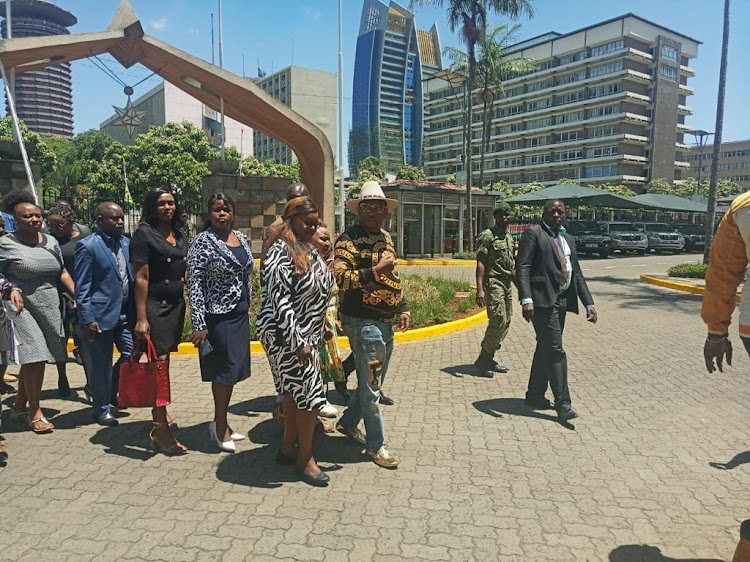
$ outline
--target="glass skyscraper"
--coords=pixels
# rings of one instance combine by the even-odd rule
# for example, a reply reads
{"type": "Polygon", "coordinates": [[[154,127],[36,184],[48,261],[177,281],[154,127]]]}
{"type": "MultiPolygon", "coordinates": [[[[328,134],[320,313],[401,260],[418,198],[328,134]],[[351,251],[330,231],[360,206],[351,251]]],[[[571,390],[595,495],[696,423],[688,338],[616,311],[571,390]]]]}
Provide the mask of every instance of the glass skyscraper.
{"type": "Polygon", "coordinates": [[[396,172],[402,164],[421,165],[424,119],[423,81],[442,68],[441,50],[438,33],[434,24],[429,31],[417,30],[413,13],[392,1],[388,4],[378,0],[365,0],[356,48],[353,87],[352,128],[350,133],[349,158],[352,174],[356,174],[357,164],[368,156],[376,156],[382,160],[388,172],[396,172]]]}

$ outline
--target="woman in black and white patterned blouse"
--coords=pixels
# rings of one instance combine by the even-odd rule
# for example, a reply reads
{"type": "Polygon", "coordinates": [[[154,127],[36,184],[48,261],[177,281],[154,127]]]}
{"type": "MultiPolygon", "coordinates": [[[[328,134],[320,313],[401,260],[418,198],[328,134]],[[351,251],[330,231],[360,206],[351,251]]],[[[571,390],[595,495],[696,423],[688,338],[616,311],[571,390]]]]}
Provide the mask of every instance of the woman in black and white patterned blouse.
{"type": "Polygon", "coordinates": [[[251,293],[251,275],[253,259],[247,240],[241,232],[232,229],[235,209],[234,201],[227,195],[220,193],[210,196],[207,203],[208,217],[203,230],[195,239],[188,251],[188,286],[193,328],[192,341],[200,353],[201,380],[211,382],[215,408],[214,420],[209,424],[210,437],[223,452],[235,452],[235,440],[244,439],[244,435],[233,431],[228,423],[227,412],[234,384],[250,377],[250,334],[248,313],[251,293]]]}
{"type": "Polygon", "coordinates": [[[311,243],[321,218],[314,203],[309,197],[301,197],[288,202],[282,215],[283,223],[281,228],[269,233],[275,240],[264,257],[262,306],[257,321],[259,338],[266,352],[274,376],[280,379],[283,394],[284,436],[281,448],[276,458],[280,464],[294,464],[301,479],[310,485],[326,486],[329,478],[318,466],[312,454],[313,436],[319,410],[326,404],[319,352],[324,330],[325,314],[334,278],[311,243]]]}

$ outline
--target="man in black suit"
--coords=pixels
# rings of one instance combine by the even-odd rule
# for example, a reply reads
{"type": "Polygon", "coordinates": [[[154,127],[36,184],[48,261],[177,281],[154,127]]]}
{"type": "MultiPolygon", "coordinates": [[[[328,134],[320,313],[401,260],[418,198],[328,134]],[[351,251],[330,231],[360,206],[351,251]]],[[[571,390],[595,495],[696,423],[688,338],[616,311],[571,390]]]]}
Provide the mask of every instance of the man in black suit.
{"type": "Polygon", "coordinates": [[[543,222],[526,230],[521,237],[516,263],[518,286],[523,315],[527,322],[533,322],[537,340],[526,397],[526,404],[537,409],[552,409],[553,405],[544,397],[549,383],[555,398],[554,407],[561,423],[579,417],[571,406],[567,372],[567,360],[563,345],[562,336],[567,311],[578,313],[578,298],[585,305],[588,322],[596,323],[597,315],[595,307],[581,270],[573,240],[565,231],[563,224],[566,217],[565,205],[560,201],[549,201],[543,206],[543,222]]]}

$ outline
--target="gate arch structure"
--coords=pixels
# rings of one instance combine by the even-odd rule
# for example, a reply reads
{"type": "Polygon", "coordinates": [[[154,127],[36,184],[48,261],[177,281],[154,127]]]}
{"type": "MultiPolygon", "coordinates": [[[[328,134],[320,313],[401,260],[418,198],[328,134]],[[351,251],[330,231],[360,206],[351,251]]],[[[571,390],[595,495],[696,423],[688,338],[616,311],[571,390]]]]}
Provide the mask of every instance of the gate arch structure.
{"type": "Polygon", "coordinates": [[[328,221],[334,219],[333,153],[324,133],[320,129],[287,106],[267,95],[251,81],[207,62],[146,34],[136,14],[128,0],[122,0],[114,17],[106,31],[90,33],[6,39],[0,42],[0,60],[5,68],[14,68],[17,74],[108,52],[127,69],[138,62],[216,111],[220,111],[220,98],[224,99],[224,109],[226,116],[288,144],[299,158],[302,181],[309,187],[311,195],[328,221]]]}

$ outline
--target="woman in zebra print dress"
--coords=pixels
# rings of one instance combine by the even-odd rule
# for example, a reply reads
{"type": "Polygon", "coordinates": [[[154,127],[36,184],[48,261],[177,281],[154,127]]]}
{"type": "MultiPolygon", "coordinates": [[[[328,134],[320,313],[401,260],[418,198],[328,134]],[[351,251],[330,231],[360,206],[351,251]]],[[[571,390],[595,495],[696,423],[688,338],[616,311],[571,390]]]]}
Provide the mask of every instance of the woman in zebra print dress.
{"type": "Polygon", "coordinates": [[[301,197],[288,202],[284,210],[282,225],[268,234],[275,240],[264,257],[262,302],[257,321],[259,338],[265,349],[275,380],[279,381],[283,393],[284,435],[282,446],[276,457],[279,464],[294,464],[301,479],[310,485],[325,486],[329,477],[320,470],[312,454],[313,436],[318,412],[326,403],[319,352],[319,345],[323,336],[325,315],[333,280],[332,274],[311,244],[320,220],[318,209],[309,197],[301,197]]]}

